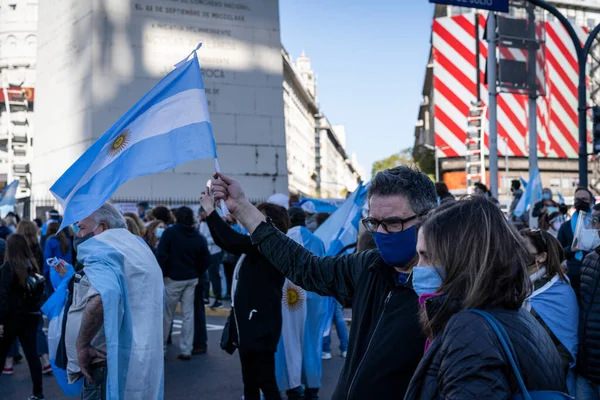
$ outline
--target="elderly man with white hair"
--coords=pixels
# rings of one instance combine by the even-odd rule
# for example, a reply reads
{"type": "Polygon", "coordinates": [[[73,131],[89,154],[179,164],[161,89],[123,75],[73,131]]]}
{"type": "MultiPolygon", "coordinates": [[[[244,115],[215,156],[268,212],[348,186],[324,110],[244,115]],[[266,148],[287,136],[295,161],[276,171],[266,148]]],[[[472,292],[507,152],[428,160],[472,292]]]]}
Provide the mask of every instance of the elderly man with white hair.
{"type": "Polygon", "coordinates": [[[82,399],[162,399],[164,363],[162,344],[162,327],[164,299],[164,288],[161,270],[150,248],[139,238],[131,234],[126,228],[126,222],[118,210],[109,204],[104,204],[100,209],[77,223],[79,230],[74,240],[78,261],[72,283],[72,297],[67,300],[65,309],[66,319],[63,332],[64,343],[63,350],[66,354],[68,383],[84,378],[82,399]]]}

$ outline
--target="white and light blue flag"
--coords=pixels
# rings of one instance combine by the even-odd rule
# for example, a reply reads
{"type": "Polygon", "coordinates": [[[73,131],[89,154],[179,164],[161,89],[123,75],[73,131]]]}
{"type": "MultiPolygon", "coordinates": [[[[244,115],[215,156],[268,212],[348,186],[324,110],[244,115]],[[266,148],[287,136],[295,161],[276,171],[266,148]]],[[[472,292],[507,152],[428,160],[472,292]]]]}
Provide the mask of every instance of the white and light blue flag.
{"type": "MultiPolygon", "coordinates": [[[[276,376],[279,389],[283,391],[295,388],[301,385],[314,389],[321,387],[322,367],[321,353],[323,338],[328,320],[328,312],[334,301],[331,297],[323,297],[312,292],[308,292],[286,279],[283,289],[282,310],[282,332],[275,357],[276,363],[276,376]]],[[[295,226],[288,231],[288,236],[314,254],[320,257],[325,255],[324,245],[320,239],[303,226],[295,226]]]]}
{"type": "Polygon", "coordinates": [[[92,287],[100,294],[104,311],[104,333],[106,341],[108,371],[106,400],[128,399],[133,400],[162,400],[164,396],[164,361],[162,328],[164,303],[164,289],[162,272],[152,251],[140,237],[135,236],[125,229],[109,229],[87,240],[78,246],[78,260],[82,265],[92,287]]]}
{"type": "MultiPolygon", "coordinates": [[[[324,243],[327,255],[337,256],[345,248],[357,242],[358,236],[359,225],[362,215],[362,211],[366,200],[369,184],[363,186],[362,181],[358,187],[334,213],[315,231],[315,235],[319,237],[324,243]]],[[[351,253],[354,249],[348,249],[351,253]]]]}
{"type": "Polygon", "coordinates": [[[530,179],[526,186],[525,193],[521,197],[514,211],[514,215],[517,217],[521,217],[528,209],[532,205],[541,200],[542,196],[542,184],[540,174],[537,168],[532,171],[531,170],[530,179]]]}
{"type": "Polygon", "coordinates": [[[7,186],[4,189],[1,195],[0,200],[0,215],[3,219],[9,212],[14,212],[14,209],[19,181],[20,180],[16,179],[7,186]]]}
{"type": "Polygon", "coordinates": [[[68,226],[88,216],[103,205],[122,183],[137,177],[157,173],[196,159],[216,158],[216,149],[200,67],[196,52],[200,45],[196,49],[145,95],[110,128],[54,183],[50,190],[65,210],[61,228],[68,226]]]}

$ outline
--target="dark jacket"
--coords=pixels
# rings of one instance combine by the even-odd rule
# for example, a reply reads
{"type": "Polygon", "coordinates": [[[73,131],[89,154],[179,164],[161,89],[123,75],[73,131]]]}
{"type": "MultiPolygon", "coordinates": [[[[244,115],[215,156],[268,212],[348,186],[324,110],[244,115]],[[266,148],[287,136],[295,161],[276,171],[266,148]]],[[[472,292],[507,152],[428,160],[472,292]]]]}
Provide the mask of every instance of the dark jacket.
{"type": "Polygon", "coordinates": [[[553,207],[557,208],[557,211],[559,211],[559,204],[552,200],[543,200],[536,203],[532,211],[532,216],[536,218],[540,217],[542,215],[542,211],[544,207],[553,207]],[[550,204],[546,204],[547,201],[550,204]]]}
{"type": "Polygon", "coordinates": [[[176,224],[165,231],[160,241],[157,252],[157,258],[164,276],[177,281],[197,279],[203,275],[210,265],[210,254],[207,245],[206,239],[198,233],[194,227],[180,224],[176,224]]]}
{"type": "Polygon", "coordinates": [[[249,236],[238,233],[227,224],[215,211],[210,214],[206,220],[215,244],[228,253],[238,256],[247,254],[239,270],[232,314],[237,323],[239,335],[239,346],[240,352],[256,351],[275,353],[280,338],[282,326],[282,312],[281,308],[282,290],[285,278],[258,250],[253,244],[249,236]]]}
{"type": "Polygon", "coordinates": [[[34,313],[40,313],[40,304],[39,299],[35,299],[27,296],[25,290],[20,284],[9,263],[7,262],[0,267],[0,325],[4,325],[6,321],[18,316],[34,313]]]}
{"type": "MultiPolygon", "coordinates": [[[[582,261],[580,261],[575,258],[576,252],[572,251],[571,247],[574,237],[574,233],[571,227],[571,221],[565,221],[558,230],[557,238],[563,247],[568,269],[567,274],[570,280],[573,289],[579,302],[580,299],[580,272],[582,261]]],[[[583,251],[583,258],[589,253],[583,251]]]]}
{"type": "Polygon", "coordinates": [[[579,324],[579,349],[577,357],[577,373],[581,375],[595,383],[600,385],[600,270],[600,256],[596,250],[587,255],[583,262],[581,273],[579,324]]]}
{"type": "Polygon", "coordinates": [[[252,235],[253,242],[259,245],[260,252],[274,264],[291,281],[307,290],[323,296],[333,296],[341,303],[353,298],[353,315],[347,357],[332,399],[393,399],[402,398],[413,374],[423,354],[425,338],[420,327],[418,297],[412,288],[412,279],[405,284],[399,284],[396,271],[382,261],[378,251],[374,250],[335,257],[317,257],[281,233],[270,224],[262,223],[252,235]]]}
{"type": "MultiPolygon", "coordinates": [[[[482,316],[462,311],[451,317],[444,330],[434,341],[424,356],[411,382],[405,399],[470,399],[491,398],[506,399],[521,391],[495,333],[482,316]]],[[[555,346],[545,331],[526,310],[512,311],[501,309],[488,310],[502,323],[509,335],[515,350],[521,374],[528,390],[545,390],[566,392],[565,377],[560,358],[555,346]]]]}

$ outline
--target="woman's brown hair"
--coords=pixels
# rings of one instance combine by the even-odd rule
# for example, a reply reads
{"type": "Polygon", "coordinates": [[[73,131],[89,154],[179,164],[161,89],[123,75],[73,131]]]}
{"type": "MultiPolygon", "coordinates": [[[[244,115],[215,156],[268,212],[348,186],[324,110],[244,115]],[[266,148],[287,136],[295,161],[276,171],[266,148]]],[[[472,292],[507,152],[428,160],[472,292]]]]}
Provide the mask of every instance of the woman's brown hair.
{"type": "Polygon", "coordinates": [[[35,246],[39,246],[39,242],[37,237],[38,229],[37,225],[33,221],[23,220],[18,223],[16,230],[16,233],[23,235],[27,241],[28,244],[31,250],[35,246]]]}
{"type": "Polygon", "coordinates": [[[550,279],[557,275],[558,275],[560,279],[566,282],[567,280],[561,266],[562,263],[565,259],[564,251],[562,246],[559,241],[548,232],[541,230],[523,229],[520,234],[531,243],[535,249],[537,254],[546,253],[547,255],[547,259],[545,264],[546,270],[546,277],[550,279]]]}
{"type": "Polygon", "coordinates": [[[47,233],[46,238],[47,240],[53,237],[57,238],[60,244],[61,253],[65,254],[69,252],[70,248],[70,243],[64,231],[64,230],[59,232],[60,226],[59,222],[50,222],[47,227],[47,233]]]}
{"type": "Polygon", "coordinates": [[[140,217],[136,214],[134,213],[128,212],[123,214],[125,218],[126,217],[129,217],[133,219],[137,225],[139,230],[140,234],[139,236],[143,236],[146,232],[146,227],[144,223],[140,217]]]}
{"type": "Polygon", "coordinates": [[[31,251],[29,243],[24,235],[17,233],[8,236],[7,241],[4,262],[8,262],[14,273],[17,277],[20,285],[25,288],[30,269],[36,273],[40,273],[39,268],[31,251]]]}
{"type": "Polygon", "coordinates": [[[129,217],[130,216],[125,216],[126,225],[129,232],[136,236],[141,236],[140,232],[139,227],[133,218],[129,217]]]}
{"type": "Polygon", "coordinates": [[[287,233],[291,225],[291,223],[288,212],[284,207],[270,203],[262,203],[257,205],[257,209],[272,220],[273,224],[283,233],[287,233]]]}
{"type": "Polygon", "coordinates": [[[421,227],[429,259],[435,265],[444,266],[446,276],[438,291],[446,296],[441,311],[431,318],[429,325],[435,333],[444,328],[451,314],[466,309],[480,309],[499,307],[515,310],[519,309],[531,292],[531,286],[527,270],[530,256],[522,238],[517,231],[508,224],[501,210],[486,197],[479,196],[455,202],[435,210],[421,227]]]}

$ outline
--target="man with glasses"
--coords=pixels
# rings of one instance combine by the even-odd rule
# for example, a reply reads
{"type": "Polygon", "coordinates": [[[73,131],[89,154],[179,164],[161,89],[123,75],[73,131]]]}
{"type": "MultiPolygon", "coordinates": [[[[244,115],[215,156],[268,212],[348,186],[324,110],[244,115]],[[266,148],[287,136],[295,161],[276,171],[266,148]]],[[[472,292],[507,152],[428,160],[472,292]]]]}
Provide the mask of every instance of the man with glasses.
{"type": "Polygon", "coordinates": [[[228,208],[252,235],[252,240],[267,259],[295,284],[323,296],[332,296],[342,303],[349,299],[353,300],[353,316],[347,356],[333,399],[394,399],[403,397],[412,376],[423,354],[425,339],[419,323],[419,299],[413,289],[411,272],[418,259],[416,248],[418,219],[436,206],[437,200],[435,186],[428,176],[404,165],[378,173],[372,180],[368,195],[369,217],[362,222],[373,235],[377,249],[338,257],[316,257],[277,230],[268,219],[247,201],[239,183],[221,174],[212,184],[215,200],[225,199],[228,208]]]}

